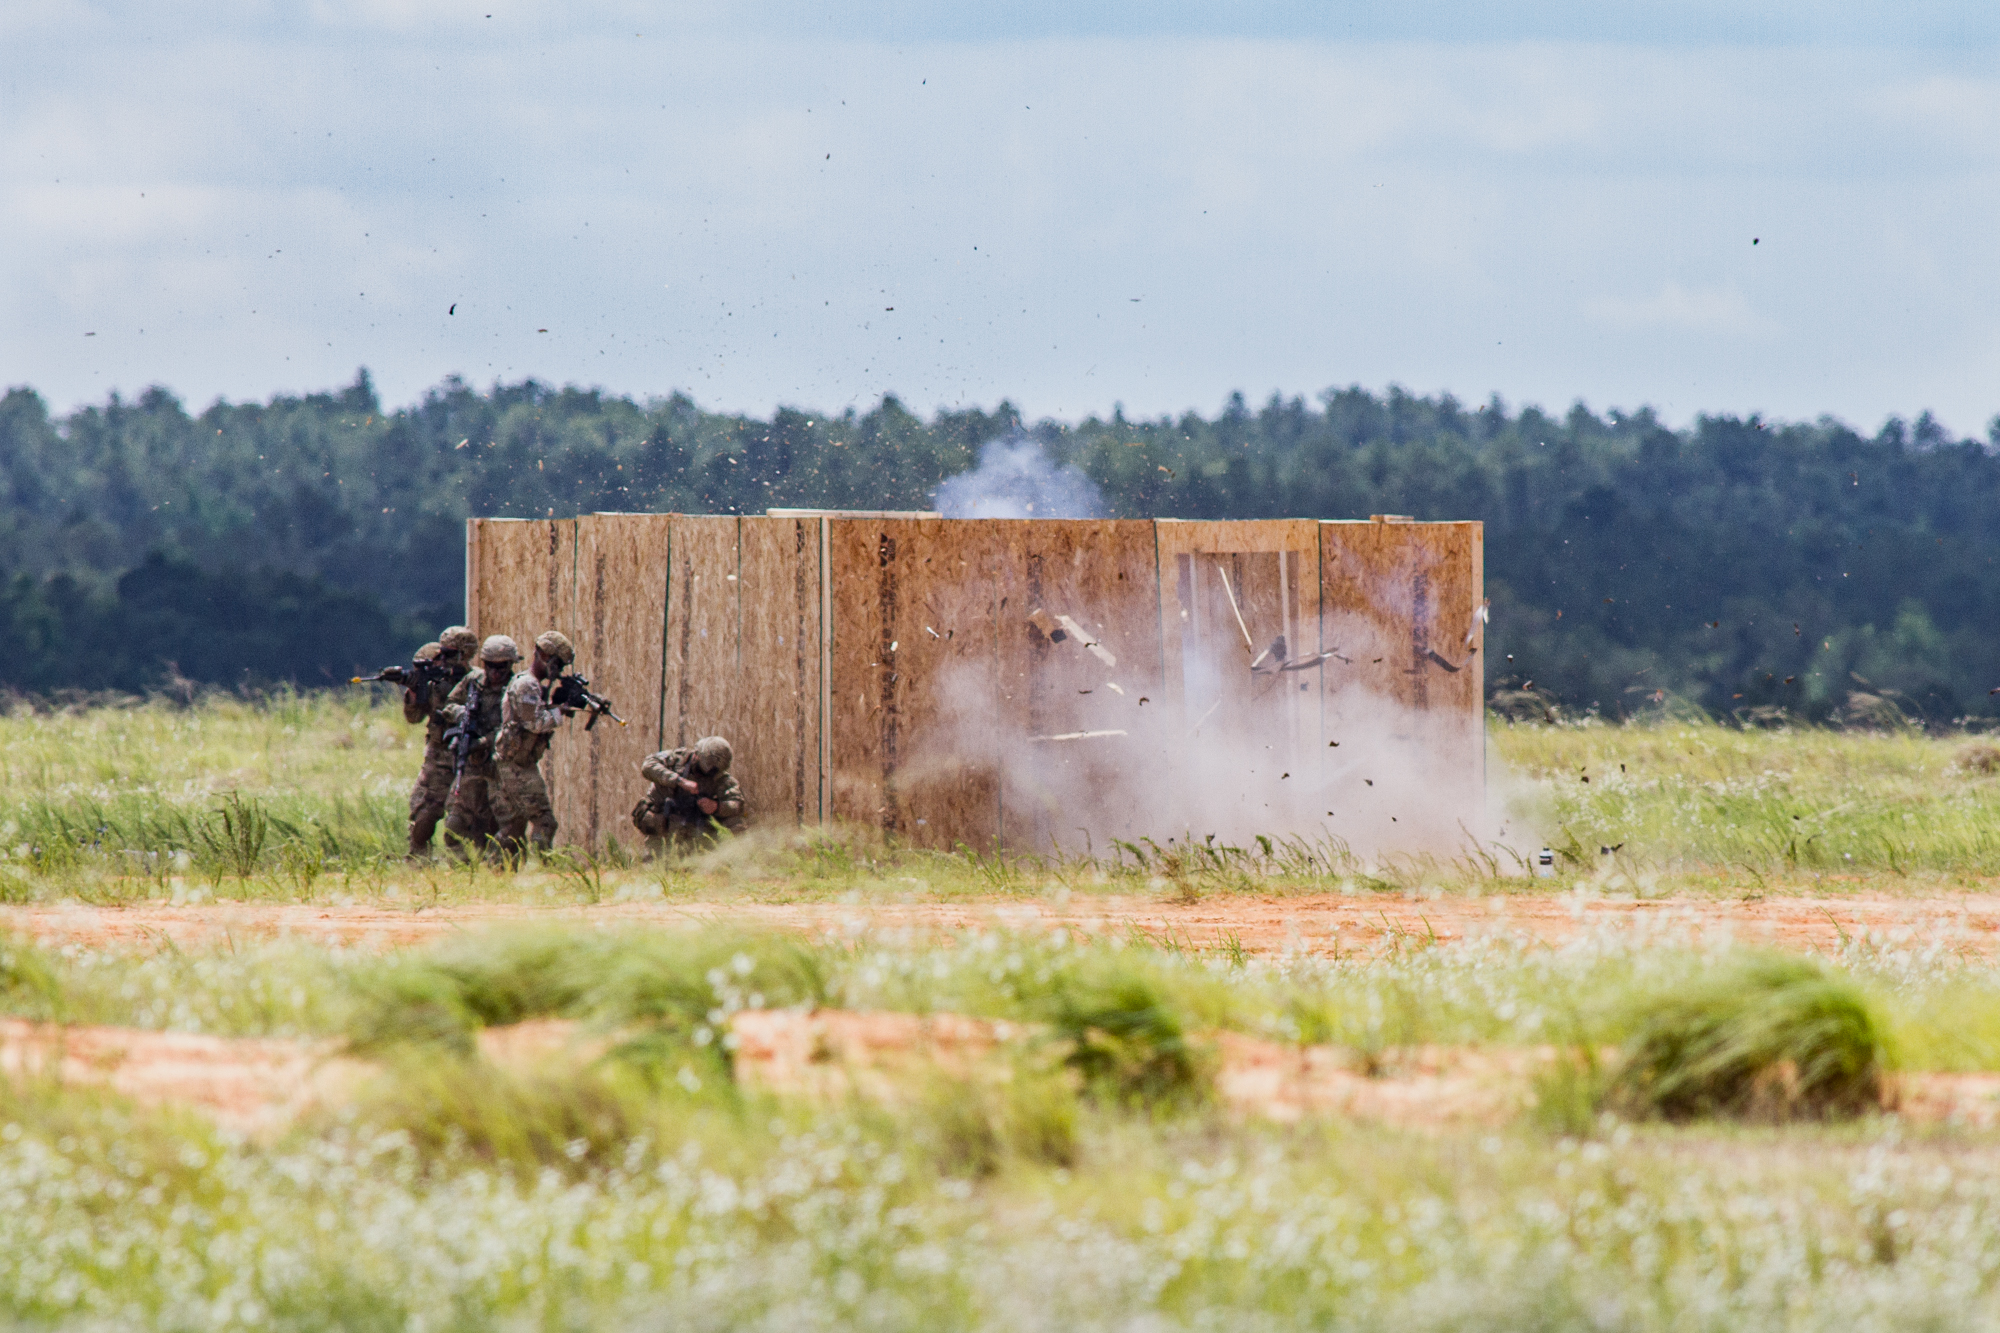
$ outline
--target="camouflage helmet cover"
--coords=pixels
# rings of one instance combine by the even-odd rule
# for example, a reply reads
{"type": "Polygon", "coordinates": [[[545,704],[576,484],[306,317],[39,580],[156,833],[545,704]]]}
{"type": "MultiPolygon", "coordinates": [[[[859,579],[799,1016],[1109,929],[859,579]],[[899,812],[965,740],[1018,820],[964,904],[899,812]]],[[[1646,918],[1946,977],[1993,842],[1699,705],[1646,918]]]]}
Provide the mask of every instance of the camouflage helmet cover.
{"type": "Polygon", "coordinates": [[[471,656],[480,646],[479,638],[469,629],[463,626],[454,625],[446,629],[441,633],[438,643],[444,653],[465,657],[471,656]]]}
{"type": "Polygon", "coordinates": [[[511,637],[504,635],[494,635],[487,638],[481,647],[480,656],[482,661],[492,663],[509,663],[518,661],[521,655],[517,645],[511,637]]]}
{"type": "Polygon", "coordinates": [[[442,655],[442,649],[440,643],[434,641],[424,644],[413,653],[413,660],[420,662],[434,662],[442,655]]]}
{"type": "Polygon", "coordinates": [[[693,748],[696,762],[705,772],[714,773],[727,771],[733,760],[732,747],[726,739],[718,736],[710,736],[698,740],[693,748]]]}
{"type": "Polygon", "coordinates": [[[575,657],[575,650],[569,639],[559,631],[549,630],[539,635],[534,642],[537,650],[550,659],[564,665],[573,664],[575,657]]]}

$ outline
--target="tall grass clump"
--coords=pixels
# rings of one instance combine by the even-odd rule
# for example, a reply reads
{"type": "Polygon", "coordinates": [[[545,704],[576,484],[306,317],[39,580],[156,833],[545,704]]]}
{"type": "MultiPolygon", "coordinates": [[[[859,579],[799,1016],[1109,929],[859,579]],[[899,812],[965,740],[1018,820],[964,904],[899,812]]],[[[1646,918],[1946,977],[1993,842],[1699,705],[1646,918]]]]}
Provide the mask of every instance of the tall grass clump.
{"type": "Polygon", "coordinates": [[[1038,1001],[1055,1039],[1063,1045],[1063,1062],[1081,1077],[1087,1091],[1099,1098],[1123,1106],[1182,1107],[1205,1101],[1212,1092],[1213,1059],[1190,1039],[1174,1004],[1153,979],[1117,960],[1096,960],[1097,965],[1064,970],[1038,1001]]]}
{"type": "Polygon", "coordinates": [[[1856,1115],[1881,1104],[1887,1055],[1883,1024],[1857,986],[1809,958],[1759,953],[1711,968],[1684,984],[1649,998],[1611,1073],[1604,1103],[1623,1114],[1683,1121],[1709,1116],[1770,1120],[1829,1119],[1856,1115]]]}

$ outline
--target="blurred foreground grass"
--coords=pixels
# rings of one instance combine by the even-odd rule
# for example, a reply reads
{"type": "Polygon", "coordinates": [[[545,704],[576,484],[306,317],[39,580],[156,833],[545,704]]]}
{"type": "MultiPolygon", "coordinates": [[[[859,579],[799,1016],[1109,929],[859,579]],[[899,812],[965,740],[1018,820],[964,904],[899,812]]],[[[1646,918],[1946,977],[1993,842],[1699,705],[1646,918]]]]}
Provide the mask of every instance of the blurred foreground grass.
{"type": "MultiPolygon", "coordinates": [[[[1981,1328],[2000,1321],[2000,1134],[1961,1129],[1912,1130],[1884,1117],[1779,1126],[1592,1114],[1423,1131],[1316,1120],[1288,1127],[1234,1118],[1202,1094],[1202,1034],[1218,1028],[1369,1050],[1417,1042],[1638,1047],[1658,1059],[1654,999],[1730,988],[1746,956],[1664,936],[1598,933],[1559,946],[1410,944],[1369,962],[1300,955],[1276,960],[985,932],[938,944],[877,935],[829,945],[741,930],[488,932],[389,957],[286,941],[193,952],[6,948],[0,1010],[201,1030],[329,1035],[375,1057],[385,1071],[351,1107],[313,1117],[271,1142],[230,1137],[192,1117],[29,1081],[0,1084],[0,1314],[18,1321],[112,1328],[1161,1329],[1553,1330],[1981,1328]],[[732,1078],[730,1024],[747,1008],[810,1005],[964,1012],[1043,1025],[1052,1038],[987,1079],[939,1074],[897,1098],[812,1102],[762,1093],[732,1078]],[[480,1061],[466,1035],[479,1026],[542,1016],[571,1017],[615,1038],[604,1057],[582,1068],[508,1072],[480,1061]],[[1198,1053],[1177,1081],[1122,1076],[1184,1042],[1198,1053]]],[[[2000,980],[1944,951],[1855,947],[1796,976],[1854,998],[1886,1031],[1890,1058],[1911,1067],[2000,1065],[2000,1019],[2000,980]]]]}
{"type": "Polygon", "coordinates": [[[0,901],[222,897],[283,900],[411,895],[430,901],[655,894],[729,883],[737,891],[821,896],[917,886],[941,894],[1167,886],[1184,894],[1220,889],[1549,888],[1585,881],[1641,892],[1742,886],[1745,877],[1838,889],[1858,882],[1975,885],[2000,872],[2000,748],[1978,738],[1814,729],[1744,730],[1703,721],[1491,725],[1489,777],[1499,839],[1461,854],[1360,862],[1333,839],[1260,839],[1245,848],[1188,843],[1056,861],[895,849],[852,829],[787,837],[768,831],[686,866],[637,871],[619,850],[562,853],[528,878],[402,864],[406,794],[421,755],[421,731],[403,724],[391,692],[347,690],[246,701],[214,696],[188,709],[161,702],[0,715],[0,901]],[[1542,844],[1556,849],[1555,883],[1520,878],[1542,844]]]}

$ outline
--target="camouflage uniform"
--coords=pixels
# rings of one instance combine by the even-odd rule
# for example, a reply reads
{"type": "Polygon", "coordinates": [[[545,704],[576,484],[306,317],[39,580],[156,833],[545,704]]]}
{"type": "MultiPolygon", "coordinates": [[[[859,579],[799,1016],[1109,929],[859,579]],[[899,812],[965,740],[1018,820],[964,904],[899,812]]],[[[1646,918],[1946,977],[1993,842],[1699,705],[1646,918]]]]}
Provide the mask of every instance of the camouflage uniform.
{"type": "Polygon", "coordinates": [[[633,825],[650,838],[686,842],[712,833],[716,824],[734,834],[745,828],[745,804],[740,787],[728,768],[734,756],[727,741],[719,737],[708,737],[691,746],[655,753],[641,763],[641,774],[655,787],[632,811],[633,825]],[[712,815],[703,813],[695,803],[699,798],[713,799],[718,807],[712,815]],[[684,777],[695,782],[698,790],[690,795],[678,783],[684,777]]]}
{"type": "Polygon", "coordinates": [[[564,716],[562,710],[548,703],[546,685],[529,672],[520,672],[511,679],[503,696],[501,725],[495,748],[496,763],[490,789],[493,813],[498,824],[498,841],[504,852],[519,853],[525,835],[543,850],[551,846],[558,826],[539,764],[564,716]]]}
{"type": "Polygon", "coordinates": [[[442,739],[447,725],[442,712],[452,689],[469,669],[463,663],[478,646],[477,638],[461,626],[448,627],[437,643],[427,644],[415,654],[416,661],[443,661],[445,679],[427,684],[422,690],[406,686],[403,696],[403,713],[408,724],[426,724],[426,744],[421,768],[409,799],[409,853],[413,858],[428,854],[437,825],[445,816],[453,772],[453,757],[442,739]]]}
{"type": "MultiPolygon", "coordinates": [[[[465,856],[488,845],[497,826],[491,806],[489,787],[495,771],[493,741],[500,729],[505,685],[489,685],[484,669],[469,672],[451,691],[443,715],[448,729],[460,723],[476,685],[477,699],[472,723],[477,738],[448,802],[445,821],[446,841],[454,855],[465,856]]],[[[510,638],[493,635],[481,649],[481,662],[505,666],[518,660],[518,651],[510,638]]]]}

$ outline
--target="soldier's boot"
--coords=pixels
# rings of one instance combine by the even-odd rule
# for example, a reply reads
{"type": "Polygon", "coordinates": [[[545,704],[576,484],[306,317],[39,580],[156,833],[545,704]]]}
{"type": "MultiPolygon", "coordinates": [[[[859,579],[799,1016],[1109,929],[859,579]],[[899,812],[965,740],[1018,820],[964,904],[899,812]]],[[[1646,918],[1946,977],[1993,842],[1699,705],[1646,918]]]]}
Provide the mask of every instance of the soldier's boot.
{"type": "Polygon", "coordinates": [[[553,816],[538,817],[530,823],[527,830],[528,839],[532,843],[538,854],[545,854],[551,850],[558,825],[553,816]]]}
{"type": "Polygon", "coordinates": [[[509,869],[519,869],[525,858],[524,834],[528,825],[525,818],[503,820],[498,826],[493,838],[493,846],[498,862],[509,869]]]}
{"type": "Polygon", "coordinates": [[[409,842],[408,859],[414,861],[426,860],[430,857],[435,833],[441,817],[434,813],[424,813],[412,818],[409,825],[409,842]]]}
{"type": "Polygon", "coordinates": [[[454,861],[464,864],[483,854],[489,842],[489,835],[482,830],[473,830],[457,824],[449,816],[444,823],[444,843],[448,853],[454,861]]]}

